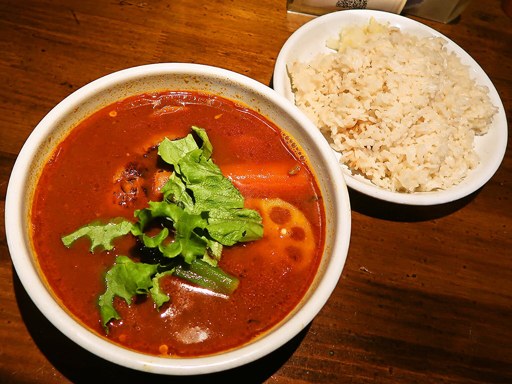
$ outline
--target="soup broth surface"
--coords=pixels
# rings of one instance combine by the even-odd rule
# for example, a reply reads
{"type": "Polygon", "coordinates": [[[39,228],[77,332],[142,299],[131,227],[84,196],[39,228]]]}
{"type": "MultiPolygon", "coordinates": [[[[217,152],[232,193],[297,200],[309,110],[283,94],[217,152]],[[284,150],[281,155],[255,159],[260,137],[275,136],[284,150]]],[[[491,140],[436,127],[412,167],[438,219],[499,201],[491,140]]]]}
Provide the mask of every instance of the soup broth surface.
{"type": "Polygon", "coordinates": [[[41,172],[32,202],[31,217],[32,242],[42,271],[55,295],[69,312],[92,330],[114,342],[131,349],[155,355],[188,356],[206,355],[228,350],[250,341],[282,320],[298,304],[310,285],[317,269],[324,245],[324,208],[317,183],[296,145],[276,126],[263,116],[247,107],[217,96],[189,91],[137,95],[120,101],[98,111],[79,124],[55,149],[41,172]],[[212,159],[245,197],[245,206],[260,211],[263,219],[264,235],[261,240],[225,247],[219,265],[222,269],[240,280],[238,288],[229,296],[214,293],[172,276],[164,277],[161,283],[170,300],[157,311],[151,299],[139,296],[129,305],[123,300],[116,298],[114,303],[122,319],[111,322],[107,335],[101,323],[97,300],[105,290],[105,274],[119,255],[126,255],[135,260],[140,259],[139,244],[134,237],[128,236],[115,240],[114,250],[91,253],[87,239],[80,239],[70,248],[64,247],[61,237],[92,221],[123,217],[134,222],[133,210],[145,208],[149,200],[158,200],[162,180],[169,172],[157,157],[157,147],[164,137],[171,139],[181,138],[190,133],[192,125],[205,129],[213,146],[212,159]]]}

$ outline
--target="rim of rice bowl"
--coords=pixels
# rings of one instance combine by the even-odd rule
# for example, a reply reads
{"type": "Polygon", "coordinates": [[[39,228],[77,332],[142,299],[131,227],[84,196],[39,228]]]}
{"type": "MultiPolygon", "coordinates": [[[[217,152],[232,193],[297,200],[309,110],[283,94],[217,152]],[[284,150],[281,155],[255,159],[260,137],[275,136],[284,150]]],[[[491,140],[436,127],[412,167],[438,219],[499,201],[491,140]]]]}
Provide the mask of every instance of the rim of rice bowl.
{"type": "MultiPolygon", "coordinates": [[[[460,199],[471,194],[483,186],[494,174],[500,165],[506,150],[508,134],[507,122],[503,105],[498,93],[488,76],[474,59],[454,42],[439,32],[417,21],[398,15],[386,12],[369,10],[344,10],[320,16],[306,23],[292,34],[283,46],[276,61],[273,77],[273,88],[295,104],[295,99],[286,65],[296,61],[307,62],[320,53],[330,53],[334,51],[326,47],[326,40],[338,37],[342,29],[349,26],[368,24],[372,18],[377,22],[399,28],[403,32],[420,37],[440,37],[447,41],[445,47],[448,52],[452,52],[460,59],[461,63],[469,68],[470,77],[479,85],[487,87],[490,101],[497,109],[487,133],[481,136],[475,136],[474,149],[479,158],[479,164],[473,169],[457,184],[446,189],[427,192],[395,192],[379,187],[363,176],[353,174],[346,164],[340,164],[341,170],[347,185],[353,189],[369,196],[382,200],[400,204],[415,205],[433,205],[446,203],[460,199]]],[[[339,152],[333,151],[339,160],[341,156],[339,152]]]]}

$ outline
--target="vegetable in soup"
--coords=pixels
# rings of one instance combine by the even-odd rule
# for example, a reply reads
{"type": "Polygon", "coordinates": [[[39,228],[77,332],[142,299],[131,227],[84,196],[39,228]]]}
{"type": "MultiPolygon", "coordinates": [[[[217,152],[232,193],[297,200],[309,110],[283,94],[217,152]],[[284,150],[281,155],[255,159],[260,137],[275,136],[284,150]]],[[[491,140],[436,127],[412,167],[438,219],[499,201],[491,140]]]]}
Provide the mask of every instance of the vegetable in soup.
{"type": "Polygon", "coordinates": [[[128,348],[150,354],[170,356],[201,356],[229,350],[251,341],[284,319],[298,304],[308,289],[316,272],[324,245],[325,212],[318,186],[303,154],[294,142],[267,118],[245,106],[215,95],[190,91],[168,91],[131,97],[103,108],[80,123],[59,143],[42,169],[34,194],[31,211],[32,241],[42,271],[51,289],[62,304],[75,318],[100,335],[128,348]]]}

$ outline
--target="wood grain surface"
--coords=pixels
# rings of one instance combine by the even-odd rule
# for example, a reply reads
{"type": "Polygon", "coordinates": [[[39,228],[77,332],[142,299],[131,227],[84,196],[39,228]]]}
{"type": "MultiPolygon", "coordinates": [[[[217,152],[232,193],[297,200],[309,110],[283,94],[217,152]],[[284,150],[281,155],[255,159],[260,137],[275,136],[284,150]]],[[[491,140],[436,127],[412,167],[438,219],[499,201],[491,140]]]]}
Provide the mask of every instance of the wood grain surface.
{"type": "MultiPolygon", "coordinates": [[[[0,220],[0,383],[171,383],[220,382],[224,380],[247,383],[512,383],[512,155],[509,142],[506,156],[495,176],[480,190],[467,198],[452,204],[425,208],[404,207],[378,202],[350,190],[353,222],[352,238],[346,266],[335,291],[322,311],[300,335],[271,355],[239,369],[209,376],[187,377],[167,377],[145,374],[109,364],[75,345],[50,324],[36,308],[21,285],[13,268],[6,242],[4,221],[0,220]]],[[[0,214],[4,217],[7,183],[15,159],[28,135],[49,110],[70,93],[98,77],[128,67],[155,62],[191,62],[223,67],[249,76],[267,85],[271,85],[273,67],[280,48],[293,31],[311,18],[287,13],[285,0],[229,0],[197,2],[182,0],[90,0],[0,0],[0,214]]],[[[495,84],[505,106],[509,124],[512,113],[512,21],[503,11],[499,0],[473,2],[454,23],[448,24],[418,19],[451,38],[477,60],[495,84]]]]}

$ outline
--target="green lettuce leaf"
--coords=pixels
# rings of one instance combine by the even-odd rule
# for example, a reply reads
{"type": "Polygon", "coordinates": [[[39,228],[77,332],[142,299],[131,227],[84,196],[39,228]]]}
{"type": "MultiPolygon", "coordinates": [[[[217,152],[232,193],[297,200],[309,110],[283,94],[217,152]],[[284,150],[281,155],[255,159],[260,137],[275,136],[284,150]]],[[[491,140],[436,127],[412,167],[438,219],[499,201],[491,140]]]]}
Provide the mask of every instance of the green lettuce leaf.
{"type": "Polygon", "coordinates": [[[195,204],[192,209],[196,212],[203,212],[217,207],[232,208],[242,208],[244,203],[244,198],[228,179],[223,175],[219,167],[210,160],[206,160],[201,155],[199,151],[193,151],[184,156],[178,163],[179,172],[187,189],[191,191],[195,204]]]}
{"type": "Polygon", "coordinates": [[[161,278],[167,275],[173,275],[174,269],[158,273],[153,277],[152,281],[153,285],[150,289],[150,295],[156,306],[158,310],[162,305],[170,300],[169,296],[161,290],[160,283],[160,278],[161,278]]]}
{"type": "Polygon", "coordinates": [[[203,157],[206,159],[210,158],[213,152],[213,147],[207,135],[205,130],[201,128],[196,126],[192,126],[192,129],[202,142],[201,149],[203,153],[203,157]]]}
{"type": "Polygon", "coordinates": [[[169,235],[169,231],[167,228],[163,228],[158,234],[152,237],[147,235],[144,232],[142,235],[142,241],[145,246],[149,248],[156,248],[160,246],[163,242],[163,241],[167,239],[169,235]]]}
{"type": "Polygon", "coordinates": [[[157,218],[166,218],[170,224],[178,221],[183,213],[183,210],[178,205],[170,203],[166,201],[156,202],[150,201],[148,204],[148,208],[134,211],[134,217],[139,220],[134,224],[134,228],[131,233],[136,236],[141,236],[152,221],[157,218]]]}
{"type": "Polygon", "coordinates": [[[131,232],[133,225],[132,223],[126,220],[118,218],[106,223],[102,223],[98,221],[90,223],[82,227],[68,235],[62,237],[61,239],[64,245],[69,248],[75,241],[82,237],[87,237],[91,240],[90,251],[94,252],[97,247],[103,250],[112,250],[114,246],[112,242],[115,238],[123,236],[131,232]]]}
{"type": "Polygon", "coordinates": [[[171,165],[176,165],[182,157],[186,155],[189,152],[199,148],[198,147],[192,135],[190,134],[184,138],[177,140],[170,140],[166,138],[161,142],[158,148],[158,155],[166,162],[171,165]]]}
{"type": "Polygon", "coordinates": [[[215,208],[208,211],[208,224],[207,229],[209,234],[213,239],[226,246],[231,246],[239,242],[245,242],[260,239],[263,235],[263,228],[261,224],[261,217],[257,211],[246,209],[233,209],[215,208]]]}
{"type": "Polygon", "coordinates": [[[84,226],[72,233],[61,238],[65,246],[70,247],[78,238],[87,237],[91,240],[90,250],[112,250],[115,238],[129,234],[138,237],[145,249],[151,249],[152,264],[133,261],[126,256],[117,256],[115,263],[105,276],[106,290],[98,299],[102,322],[107,331],[108,322],[120,317],[114,306],[114,297],[120,297],[130,304],[135,295],[148,294],[158,308],[170,299],[160,288],[160,279],[166,275],[172,274],[211,290],[229,295],[238,285],[238,278],[229,275],[217,267],[224,246],[231,246],[239,242],[257,240],[263,236],[262,218],[257,211],[244,208],[244,198],[211,159],[213,149],[205,130],[194,126],[192,133],[181,139],[171,141],[166,138],[159,144],[158,153],[164,161],[171,165],[174,171],[162,190],[163,201],[149,201],[147,208],[134,211],[135,224],[123,219],[115,219],[107,223],[94,222],[84,226]],[[145,231],[156,228],[156,223],[162,229],[155,235],[151,236],[145,231]]]}
{"type": "Polygon", "coordinates": [[[153,286],[152,277],[157,273],[158,264],[150,264],[134,262],[127,256],[118,256],[113,266],[106,274],[106,291],[99,297],[98,301],[102,323],[105,328],[112,319],[121,319],[113,304],[114,297],[118,296],[125,300],[127,304],[131,304],[132,299],[135,295],[142,294],[147,294],[153,286]]]}
{"type": "Polygon", "coordinates": [[[189,193],[185,184],[177,175],[177,173],[173,173],[167,182],[164,186],[161,191],[164,196],[164,200],[168,202],[172,202],[185,209],[192,211],[194,206],[194,202],[192,197],[189,193]]]}

